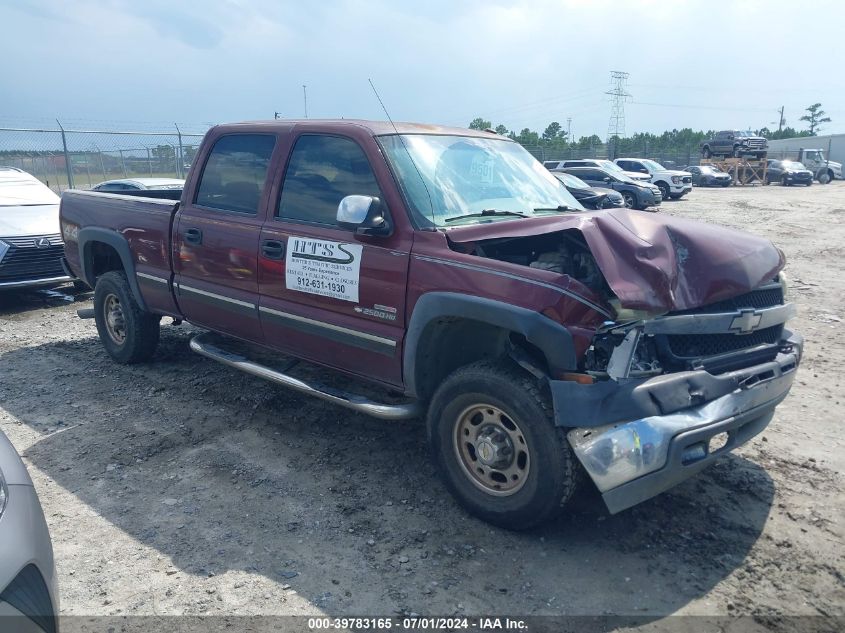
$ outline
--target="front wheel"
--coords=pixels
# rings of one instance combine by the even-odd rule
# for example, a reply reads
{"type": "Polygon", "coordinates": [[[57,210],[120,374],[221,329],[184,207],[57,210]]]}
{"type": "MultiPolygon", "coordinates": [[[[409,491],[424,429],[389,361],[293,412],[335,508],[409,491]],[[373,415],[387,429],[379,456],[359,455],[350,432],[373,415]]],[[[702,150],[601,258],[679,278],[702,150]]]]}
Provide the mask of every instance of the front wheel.
{"type": "Polygon", "coordinates": [[[563,429],[555,426],[549,397],[540,391],[534,378],[508,362],[481,361],[459,369],[449,376],[435,392],[428,411],[427,428],[432,457],[447,487],[463,507],[476,516],[499,527],[517,530],[530,528],[556,515],[575,493],[579,476],[578,466],[563,429]]]}
{"type": "Polygon", "coordinates": [[[782,186],[788,186],[789,184],[787,177],[788,176],[782,176],[781,182],[782,186]]]}
{"type": "Polygon", "coordinates": [[[99,337],[108,354],[118,363],[127,364],[142,362],[151,359],[158,344],[160,335],[160,317],[142,310],[133,295],[126,276],[122,271],[110,271],[97,278],[94,294],[94,315],[99,337]]]}
{"type": "Polygon", "coordinates": [[[829,184],[833,179],[832,175],[828,172],[821,174],[818,179],[821,185],[822,184],[829,184]]]}
{"type": "Polygon", "coordinates": [[[669,186],[663,182],[657,184],[658,189],[660,190],[661,194],[663,200],[668,200],[671,195],[669,186]]]}
{"type": "Polygon", "coordinates": [[[625,207],[631,209],[637,208],[637,202],[636,198],[634,194],[630,192],[622,192],[623,199],[625,207]]]}
{"type": "Polygon", "coordinates": [[[740,147],[739,146],[735,146],[732,153],[733,157],[740,158],[742,155],[742,151],[740,147]]]}

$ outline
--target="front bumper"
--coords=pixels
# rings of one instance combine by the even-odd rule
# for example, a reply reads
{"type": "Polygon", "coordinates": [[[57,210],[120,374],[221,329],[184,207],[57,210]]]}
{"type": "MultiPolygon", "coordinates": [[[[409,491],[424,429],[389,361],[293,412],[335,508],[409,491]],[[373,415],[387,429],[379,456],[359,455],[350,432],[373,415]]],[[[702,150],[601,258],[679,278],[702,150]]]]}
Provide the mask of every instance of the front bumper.
{"type": "MultiPolygon", "coordinates": [[[[787,395],[793,382],[803,346],[802,337],[793,334],[773,361],[716,376],[700,371],[681,372],[637,382],[635,388],[627,393],[631,412],[650,412],[627,421],[576,428],[569,431],[568,438],[576,455],[600,491],[610,511],[616,513],[661,493],[700,471],[722,454],[739,446],[764,429],[772,418],[775,408],[787,395]],[[710,439],[720,434],[727,434],[726,442],[717,449],[711,448],[710,439]]],[[[615,402],[613,408],[618,413],[623,402],[615,402]]],[[[552,386],[557,408],[560,396],[552,386]]],[[[569,406],[570,411],[579,405],[573,401],[569,406]]]]}
{"type": "Polygon", "coordinates": [[[679,197],[683,196],[692,191],[692,183],[674,184],[670,185],[670,193],[672,196],[679,197]]]}

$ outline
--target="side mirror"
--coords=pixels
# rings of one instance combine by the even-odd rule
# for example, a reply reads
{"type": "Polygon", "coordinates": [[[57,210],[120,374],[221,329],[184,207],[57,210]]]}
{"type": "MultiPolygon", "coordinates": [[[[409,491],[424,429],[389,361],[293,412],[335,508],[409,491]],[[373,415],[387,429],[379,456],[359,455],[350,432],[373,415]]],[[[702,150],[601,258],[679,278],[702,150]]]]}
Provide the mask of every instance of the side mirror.
{"type": "Polygon", "coordinates": [[[343,198],[338,205],[336,220],[338,225],[343,228],[354,231],[359,235],[369,235],[386,236],[392,234],[392,226],[387,213],[380,199],[376,197],[360,195],[350,195],[343,198]]]}
{"type": "Polygon", "coordinates": [[[612,178],[608,176],[605,176],[603,179],[604,182],[606,183],[610,183],[612,182],[612,178]]]}
{"type": "Polygon", "coordinates": [[[641,173],[647,174],[649,173],[647,169],[645,167],[641,167],[637,170],[641,173]]]}

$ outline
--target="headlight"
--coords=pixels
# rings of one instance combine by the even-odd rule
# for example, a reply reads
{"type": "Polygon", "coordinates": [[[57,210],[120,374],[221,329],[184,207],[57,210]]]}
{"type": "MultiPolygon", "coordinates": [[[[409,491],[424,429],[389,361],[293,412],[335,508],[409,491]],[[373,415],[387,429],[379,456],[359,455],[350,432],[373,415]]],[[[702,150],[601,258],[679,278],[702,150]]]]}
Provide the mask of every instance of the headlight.
{"type": "Polygon", "coordinates": [[[782,270],[778,275],[778,281],[781,287],[784,301],[786,301],[788,297],[788,285],[787,278],[784,272],[782,270]]]}
{"type": "Polygon", "coordinates": [[[0,261],[3,261],[2,260],[9,249],[11,247],[6,243],[0,240],[0,261]]]}
{"type": "Polygon", "coordinates": [[[5,480],[3,476],[2,471],[0,471],[0,517],[2,517],[6,504],[8,497],[8,492],[5,480]]]}
{"type": "Polygon", "coordinates": [[[681,177],[677,176],[672,176],[671,179],[673,184],[679,184],[681,181],[681,177]]]}

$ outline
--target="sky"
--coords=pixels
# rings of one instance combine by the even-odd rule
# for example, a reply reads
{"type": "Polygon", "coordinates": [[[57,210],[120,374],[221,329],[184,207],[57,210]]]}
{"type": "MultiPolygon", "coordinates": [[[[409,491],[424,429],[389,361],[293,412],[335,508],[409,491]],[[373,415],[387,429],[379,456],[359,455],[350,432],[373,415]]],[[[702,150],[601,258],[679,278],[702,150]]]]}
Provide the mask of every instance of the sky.
{"type": "Polygon", "coordinates": [[[845,1],[796,2],[619,0],[451,1],[356,0],[286,1],[208,0],[182,3],[171,0],[0,0],[0,127],[51,126],[58,117],[66,127],[151,130],[179,124],[185,130],[201,130],[213,123],[304,115],[303,84],[307,86],[307,115],[312,118],[386,118],[367,80],[372,79],[393,119],[466,126],[476,115],[518,131],[525,127],[541,132],[550,121],[570,122],[573,136],[608,135],[610,71],[629,72],[625,132],[659,132],[675,128],[710,129],[776,127],[782,105],[788,126],[803,127],[799,119],[807,105],[820,101],[832,120],[821,133],[845,132],[845,78],[841,40],[845,23],[845,1]]]}

